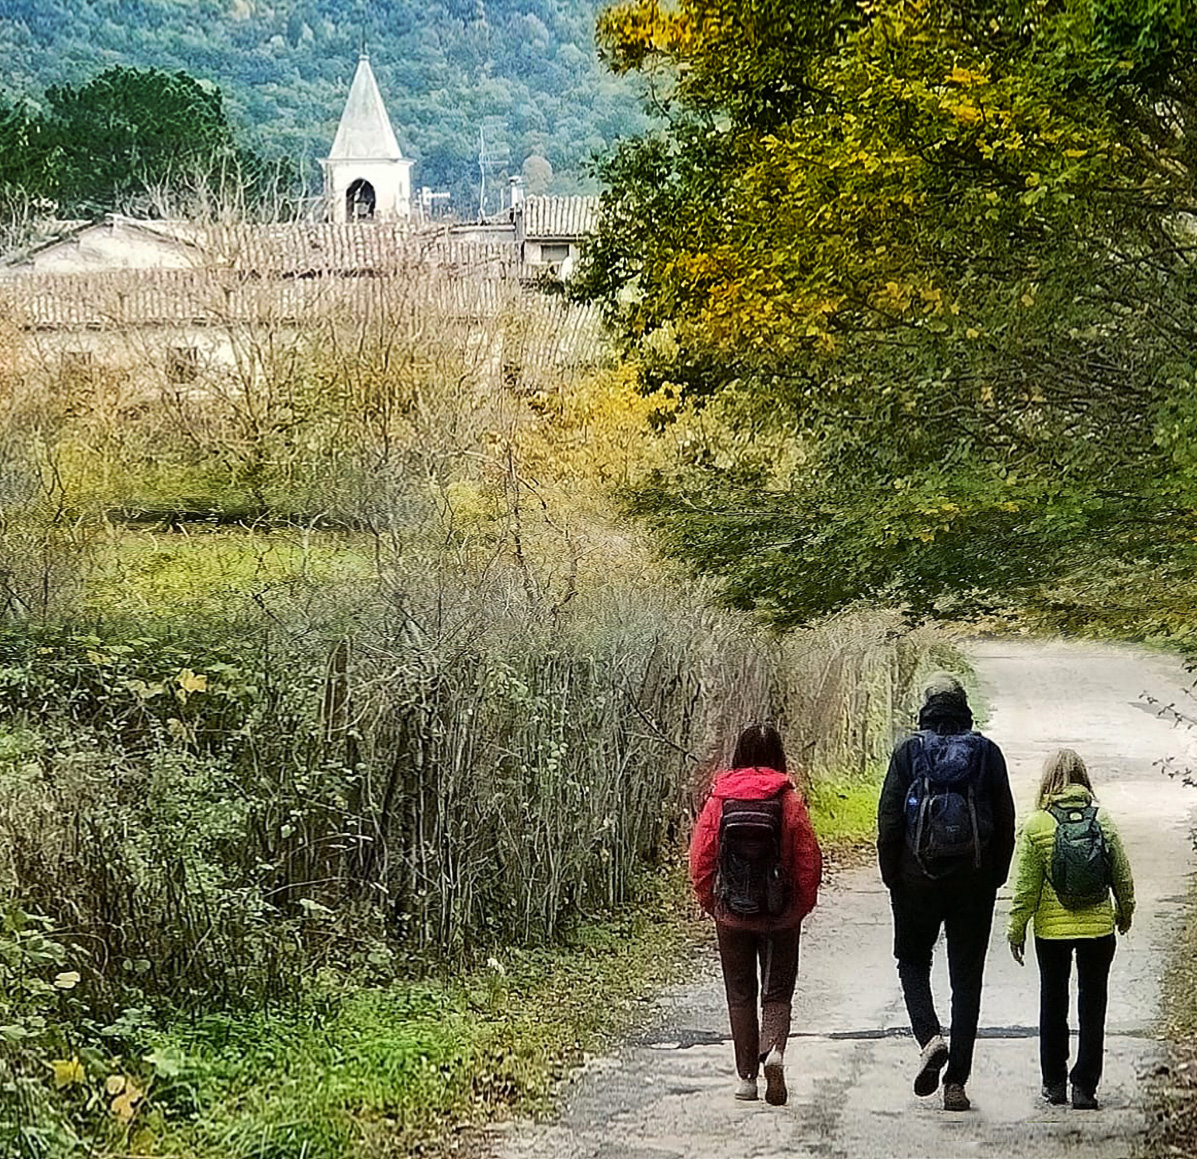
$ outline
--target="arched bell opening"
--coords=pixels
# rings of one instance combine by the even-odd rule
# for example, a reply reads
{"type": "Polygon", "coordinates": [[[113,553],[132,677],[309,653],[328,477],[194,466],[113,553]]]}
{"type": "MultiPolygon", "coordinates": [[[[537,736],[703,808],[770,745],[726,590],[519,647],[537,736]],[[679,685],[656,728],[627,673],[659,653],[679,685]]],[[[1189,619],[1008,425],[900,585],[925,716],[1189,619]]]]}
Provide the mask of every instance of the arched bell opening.
{"type": "Polygon", "coordinates": [[[371,183],[360,177],[351,183],[346,193],[346,216],[348,221],[352,222],[357,221],[374,220],[376,205],[376,193],[371,183]]]}

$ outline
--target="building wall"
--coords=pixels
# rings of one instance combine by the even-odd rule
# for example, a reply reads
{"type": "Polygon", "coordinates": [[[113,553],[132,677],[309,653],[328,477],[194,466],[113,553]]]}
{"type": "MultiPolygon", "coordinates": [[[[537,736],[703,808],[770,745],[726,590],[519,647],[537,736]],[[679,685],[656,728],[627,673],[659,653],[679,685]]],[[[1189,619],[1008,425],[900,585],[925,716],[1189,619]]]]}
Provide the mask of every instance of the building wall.
{"type": "Polygon", "coordinates": [[[83,229],[29,256],[16,264],[0,267],[0,277],[17,277],[31,273],[50,273],[63,274],[130,269],[184,269],[193,267],[197,259],[196,250],[181,240],[155,236],[143,229],[119,221],[100,223],[83,229]]]}
{"type": "Polygon", "coordinates": [[[564,239],[538,239],[524,241],[524,262],[531,265],[550,264],[558,264],[564,261],[576,261],[580,247],[576,241],[564,239]],[[563,248],[565,253],[560,253],[563,248]]]}
{"type": "Polygon", "coordinates": [[[27,375],[44,378],[50,386],[101,375],[119,375],[133,386],[155,393],[165,387],[202,388],[230,378],[237,365],[233,332],[215,327],[157,326],[139,330],[59,330],[47,332],[26,332],[19,343],[15,369],[27,375]]]}
{"type": "Polygon", "coordinates": [[[369,182],[374,188],[376,198],[375,221],[390,221],[410,218],[412,213],[411,196],[411,168],[414,162],[405,159],[367,161],[326,161],[322,163],[325,171],[325,187],[328,220],[339,223],[347,222],[346,195],[352,183],[360,178],[369,182]]]}

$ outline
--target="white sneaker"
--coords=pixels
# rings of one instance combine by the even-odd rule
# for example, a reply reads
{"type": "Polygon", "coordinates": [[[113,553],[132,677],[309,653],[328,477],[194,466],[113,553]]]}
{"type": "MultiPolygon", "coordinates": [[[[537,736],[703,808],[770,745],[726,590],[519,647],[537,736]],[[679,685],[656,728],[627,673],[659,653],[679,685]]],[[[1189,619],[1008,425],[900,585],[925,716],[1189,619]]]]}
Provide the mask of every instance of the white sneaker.
{"type": "Polygon", "coordinates": [[[764,1073],[766,1081],[766,1087],[765,1100],[771,1105],[780,1106],[786,1103],[788,1094],[785,1082],[783,1054],[776,1046],[769,1051],[764,1064],[764,1073]]]}
{"type": "Polygon", "coordinates": [[[923,1048],[920,1055],[920,1069],[914,1081],[914,1091],[916,1095],[924,1097],[933,1093],[939,1087],[939,1073],[949,1060],[949,1050],[947,1044],[941,1035],[935,1035],[923,1048]]]}
{"type": "Polygon", "coordinates": [[[735,1093],[735,1098],[739,1100],[753,1101],[758,1099],[758,1084],[756,1078],[739,1078],[735,1093]]]}

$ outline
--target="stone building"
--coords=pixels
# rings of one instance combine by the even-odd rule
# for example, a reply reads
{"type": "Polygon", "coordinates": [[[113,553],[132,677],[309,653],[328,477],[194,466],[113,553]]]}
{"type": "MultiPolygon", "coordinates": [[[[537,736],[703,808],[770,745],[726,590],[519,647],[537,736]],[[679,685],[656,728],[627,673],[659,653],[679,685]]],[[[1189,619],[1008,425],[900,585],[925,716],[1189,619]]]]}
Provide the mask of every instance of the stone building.
{"type": "Polygon", "coordinates": [[[449,325],[495,336],[494,366],[505,382],[533,383],[542,368],[562,368],[602,356],[598,313],[537,292],[535,276],[547,270],[568,277],[583,237],[595,227],[597,197],[528,197],[488,221],[454,224],[423,222],[411,211],[411,160],[403,158],[367,56],[359,62],[333,144],[323,164],[325,181],[324,220],[270,224],[145,220],[112,214],[98,221],[68,223],[37,245],[0,259],[0,329],[23,335],[19,344],[29,365],[75,380],[102,369],[178,387],[215,382],[238,363],[239,349],[260,334],[296,336],[322,318],[347,319],[364,326],[373,318],[407,319],[415,326],[449,325]]]}
{"type": "Polygon", "coordinates": [[[569,277],[578,258],[582,241],[596,230],[599,211],[599,198],[595,196],[533,196],[522,199],[514,208],[515,239],[521,265],[527,272],[552,271],[564,279],[569,277]]]}
{"type": "Polygon", "coordinates": [[[411,178],[412,160],[403,157],[367,56],[364,52],[360,59],[329,156],[321,161],[324,176],[327,219],[335,223],[404,220],[412,217],[411,178]]]}

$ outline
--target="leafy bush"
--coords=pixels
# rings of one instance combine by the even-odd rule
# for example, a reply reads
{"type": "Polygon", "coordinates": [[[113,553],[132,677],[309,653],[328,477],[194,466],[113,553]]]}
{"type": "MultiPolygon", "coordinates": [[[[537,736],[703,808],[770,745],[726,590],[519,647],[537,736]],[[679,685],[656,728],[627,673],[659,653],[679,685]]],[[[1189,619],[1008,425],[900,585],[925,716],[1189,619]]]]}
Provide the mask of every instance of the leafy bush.
{"type": "MultiPolygon", "coordinates": [[[[13,1024],[47,1018],[47,1041],[14,1040],[5,1059],[23,1117],[0,1116],[29,1156],[69,1154],[74,1140],[150,1155],[194,1117],[200,1154],[341,1157],[362,1132],[358,1111],[427,1135],[432,1103],[500,1105],[544,1088],[548,1069],[524,1054],[540,1041],[582,1041],[595,1027],[579,1009],[550,1034],[529,1014],[510,1043],[501,1024],[482,1038],[515,1061],[464,1051],[479,1027],[434,1034],[395,992],[439,973],[488,979],[487,959],[560,963],[561,947],[626,919],[647,875],[678,860],[706,780],[745,721],[768,717],[782,725],[796,768],[862,774],[884,757],[930,646],[886,614],[855,614],[779,639],[741,615],[712,610],[708,589],[661,570],[642,541],[614,520],[605,489],[634,475],[654,453],[644,421],[664,400],[639,396],[632,376],[599,365],[583,374],[560,360],[551,315],[429,328],[399,300],[365,320],[322,315],[299,335],[278,327],[238,338],[255,353],[182,396],[157,394],[132,370],[82,384],[65,406],[29,356],[5,360],[0,458],[24,484],[0,519],[0,721],[0,897],[36,915],[78,982],[64,998],[44,964],[31,990],[12,989],[13,1024]],[[549,356],[524,358],[521,385],[507,384],[491,352],[518,330],[524,352],[548,342],[549,356]],[[306,1076],[296,1089],[262,1078],[268,1056],[306,1076]],[[371,1059],[316,1082],[347,1042],[371,1059]],[[195,526],[195,511],[244,520],[195,526]],[[419,1034],[409,1042],[397,1029],[410,1015],[419,1034]]],[[[548,983],[522,997],[534,1013],[549,999],[548,983]]]]}

